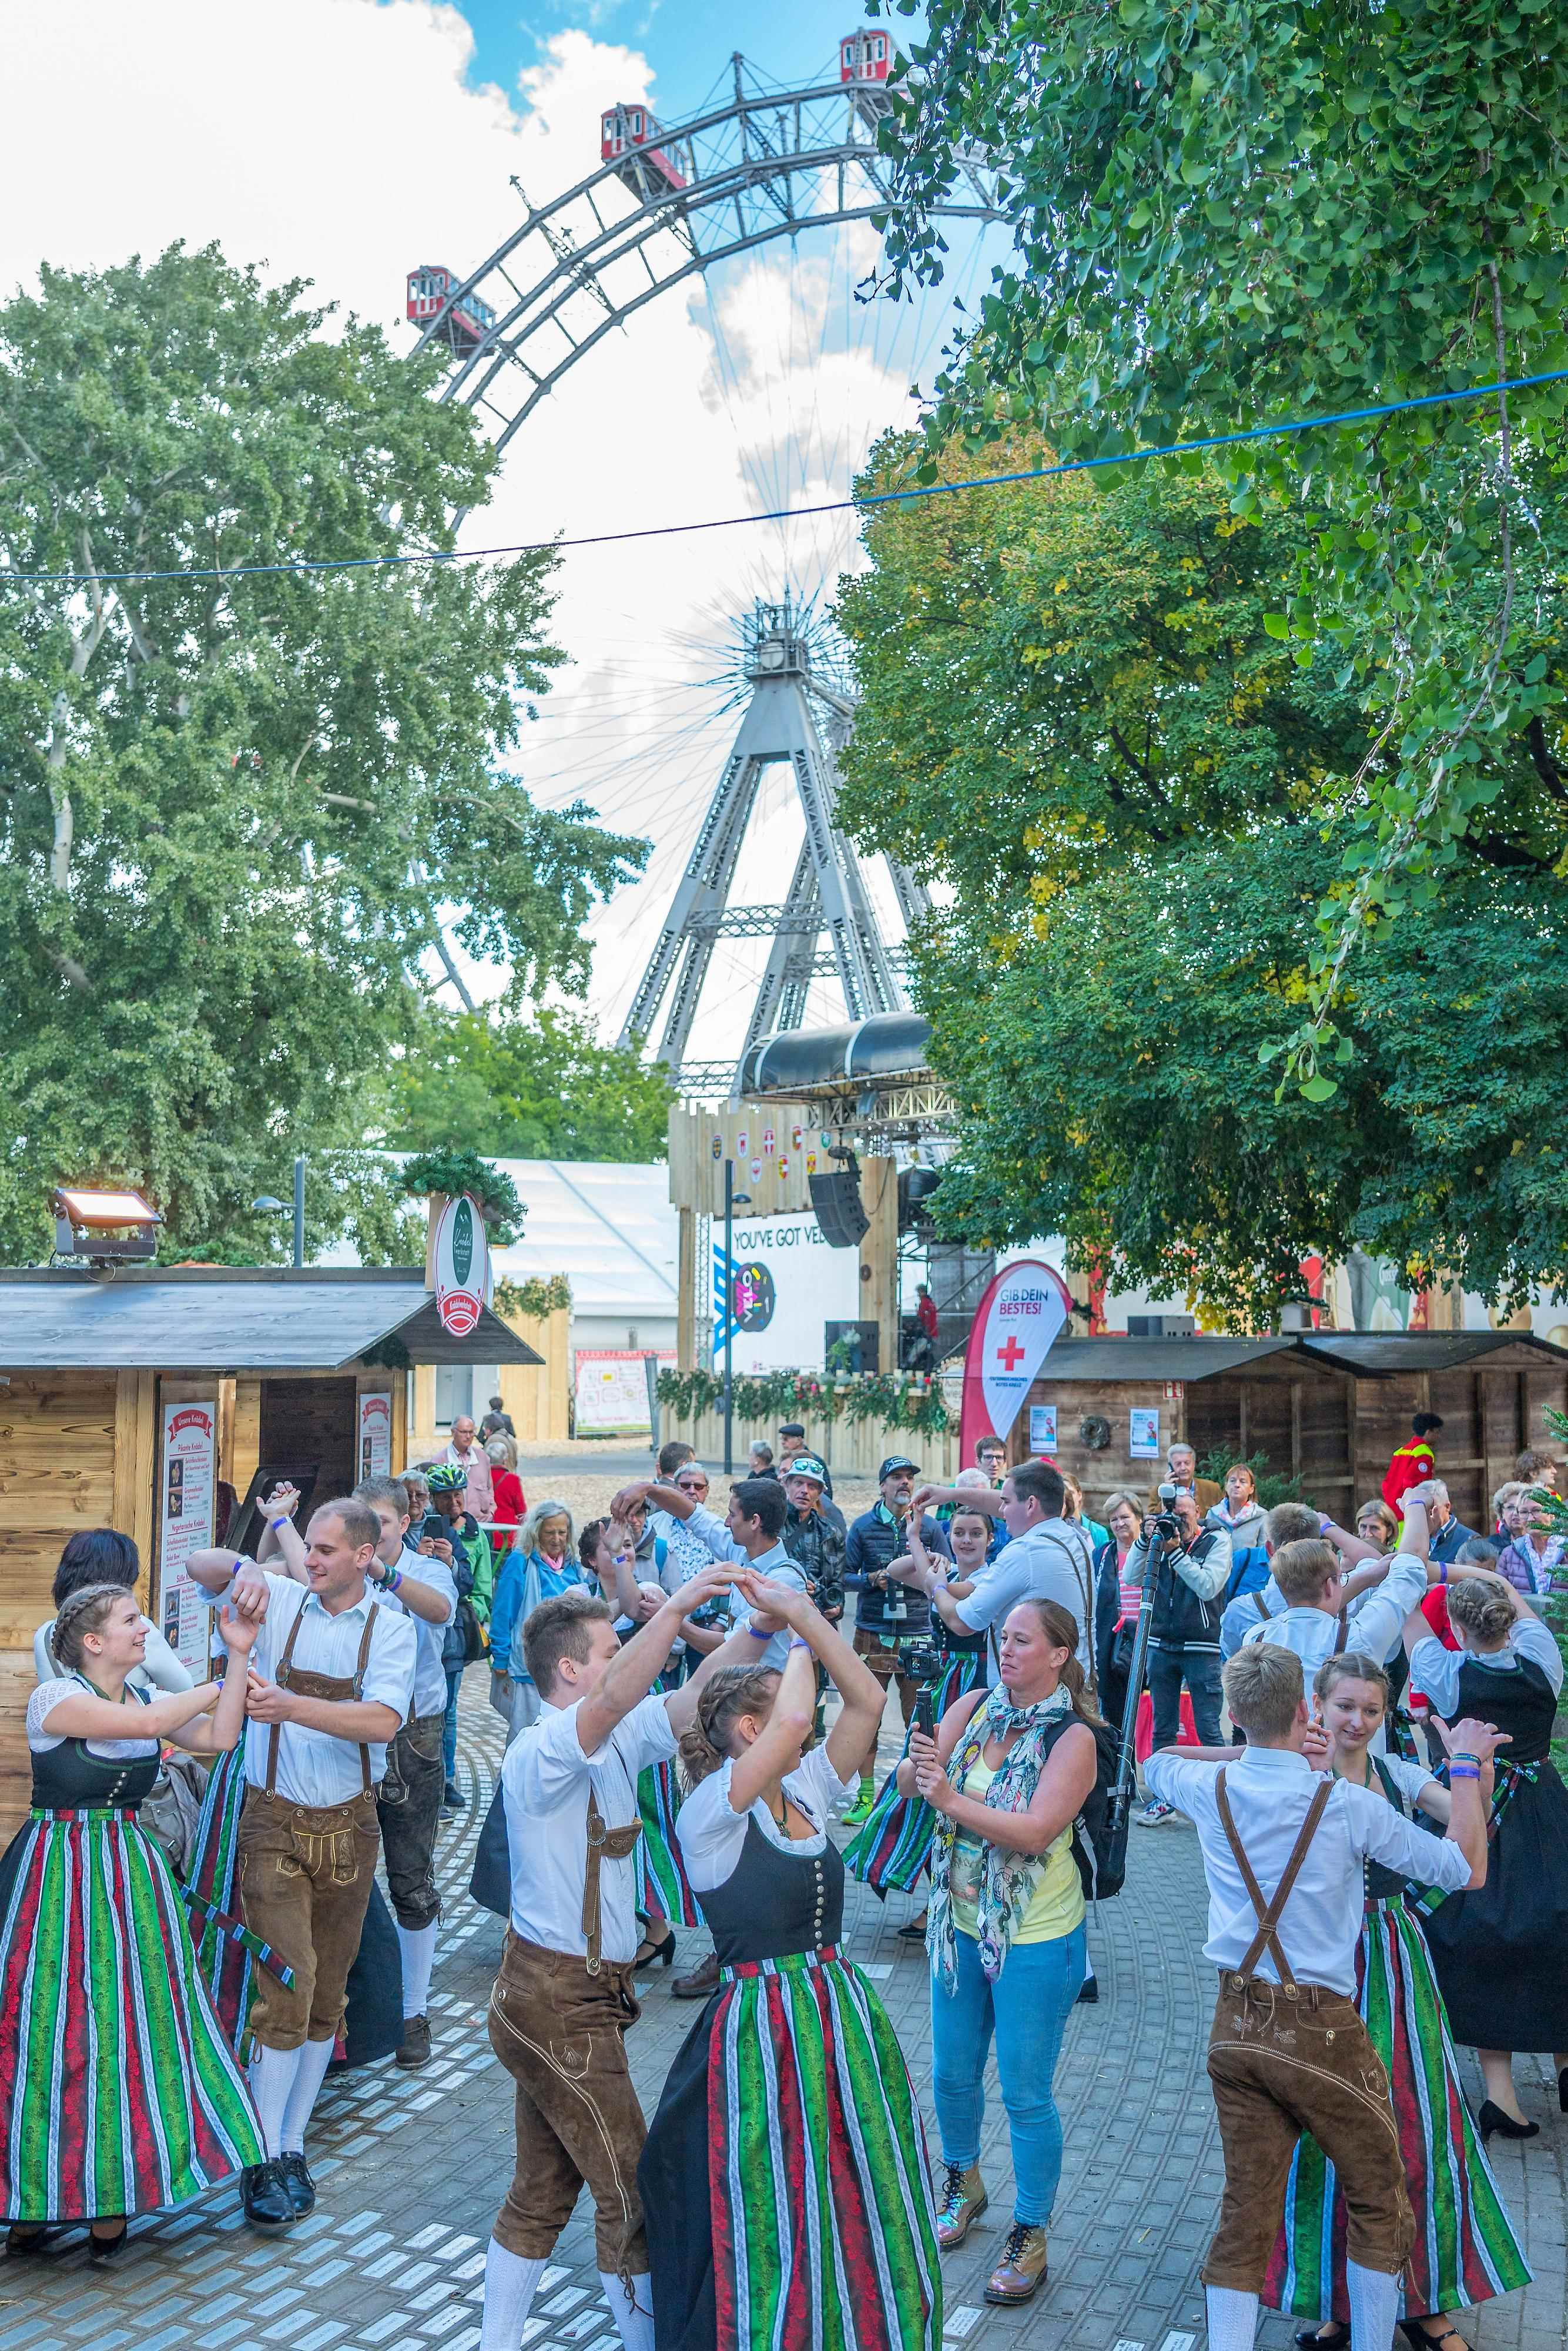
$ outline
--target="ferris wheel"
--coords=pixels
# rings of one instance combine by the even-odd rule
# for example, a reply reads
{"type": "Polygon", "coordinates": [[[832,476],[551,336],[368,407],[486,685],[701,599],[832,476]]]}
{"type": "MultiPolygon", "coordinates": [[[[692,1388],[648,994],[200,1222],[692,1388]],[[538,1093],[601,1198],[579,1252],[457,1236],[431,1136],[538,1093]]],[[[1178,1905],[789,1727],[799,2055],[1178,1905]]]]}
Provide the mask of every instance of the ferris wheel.
{"type": "MultiPolygon", "coordinates": [[[[840,39],[835,69],[803,87],[777,88],[738,54],[730,59],[727,91],[685,121],[664,123],[645,103],[616,99],[601,110],[598,165],[561,195],[536,205],[514,178],[524,216],[465,277],[444,264],[423,263],[408,273],[406,310],[422,350],[437,346],[450,360],[438,397],[470,406],[499,452],[593,350],[660,297],[700,277],[710,288],[758,249],[850,230],[862,245],[891,189],[876,131],[891,107],[892,42],[886,31],[861,26],[840,39]]],[[[706,813],[694,804],[688,770],[668,820],[692,845],[680,872],[666,879],[670,905],[622,1020],[622,1039],[653,1039],[685,1093],[709,1097],[728,1090],[744,1051],[776,1029],[801,1019],[813,979],[828,985],[851,1019],[903,1005],[900,951],[883,927],[906,928],[926,910],[924,893],[903,867],[889,864],[883,925],[867,872],[836,821],[837,756],[854,711],[811,602],[844,558],[842,528],[793,556],[780,535],[787,576],[752,580],[746,612],[727,608],[740,636],[728,704],[744,713],[726,756],[713,754],[706,813]],[[788,768],[801,818],[802,842],[782,902],[737,907],[731,892],[766,769],[788,768]],[[749,1016],[732,1058],[693,1059],[693,1027],[724,941],[747,941],[749,1016]]],[[[977,159],[965,164],[941,211],[950,222],[1002,223],[994,172],[977,159]]],[[[888,333],[893,306],[857,286],[841,331],[868,340],[888,333]]],[[[847,487],[866,450],[841,435],[817,469],[847,487]]],[[[765,509],[786,508],[800,488],[776,466],[755,485],[765,509]]],[[[720,391],[736,370],[719,350],[720,391]]]]}

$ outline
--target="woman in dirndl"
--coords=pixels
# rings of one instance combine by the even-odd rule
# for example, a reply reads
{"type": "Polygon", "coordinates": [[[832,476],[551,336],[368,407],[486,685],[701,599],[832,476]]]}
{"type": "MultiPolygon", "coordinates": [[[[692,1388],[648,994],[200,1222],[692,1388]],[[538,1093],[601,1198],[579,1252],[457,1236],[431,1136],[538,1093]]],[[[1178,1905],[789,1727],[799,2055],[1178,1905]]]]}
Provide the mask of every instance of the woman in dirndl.
{"type": "Polygon", "coordinates": [[[793,1635],[783,1673],[734,1667],[708,1680],[681,1754],[695,1786],[677,1822],[687,1871],[714,1936],[721,1980],[673,2064],[638,2170],[639,2191],[648,2221],[655,2339],[664,2351],[938,2351],[942,2336],[942,2302],[934,2199],[919,2110],[894,2031],[873,1989],[840,1951],[844,1872],[828,1827],[850,1807],[885,1692],[805,1594],[743,1572],[737,1583],[758,1635],[783,1624],[793,1635]],[[808,1754],[819,1659],[843,1705],[824,1743],[808,1754]]]}
{"type": "MultiPolygon", "coordinates": [[[[937,1825],[937,1814],[917,1796],[900,1792],[895,1768],[888,1776],[871,1810],[844,1851],[845,1867],[882,1898],[891,1890],[912,1891],[927,1870],[937,1825]]],[[[959,1504],[946,1525],[953,1565],[932,1557],[922,1542],[914,1513],[905,1525],[908,1555],[921,1570],[946,1571],[951,1595],[962,1598],[987,1562],[995,1522],[987,1511],[959,1504]]],[[[940,1722],[949,1705],[983,1683],[988,1633],[956,1635],[934,1610],[931,1631],[945,1660],[942,1674],[932,1692],[934,1719],[940,1722]]],[[[925,1910],[896,1930],[900,1939],[924,1943],[926,1921],[925,1910]]],[[[907,1755],[910,1732],[906,1731],[904,1753],[907,1755]]]]}
{"type": "MultiPolygon", "coordinates": [[[[1403,1878],[1369,1861],[1364,1919],[1356,1954],[1357,2006],[1387,2073],[1405,2176],[1416,2222],[1416,2238],[1404,2273],[1401,2330],[1417,2351],[1424,2342],[1465,2351],[1451,2314],[1529,2283],[1531,2274],[1464,2102],[1446,2013],[1422,1928],[1403,1878]]],[[[1298,2346],[1336,2351],[1350,2342],[1345,2206],[1332,2166],[1309,2133],[1300,2142],[1288,2179],[1284,2219],[1261,2296],[1264,2305],[1316,2322],[1295,2335],[1298,2346]]],[[[1390,1708],[1391,1684],[1381,1664],[1350,1650],[1323,1663],[1313,1682],[1317,1708],[1330,1742],[1329,1768],[1334,1775],[1382,1796],[1409,1818],[1418,1810],[1441,1823],[1448,1819],[1449,1795],[1427,1766],[1369,1750],[1390,1708]]]]}
{"type": "Polygon", "coordinates": [[[129,1678],[143,1666],[148,1627],[133,1594],[119,1583],[81,1588],[60,1607],[51,1640],[57,1675],[32,1692],[26,1719],[33,1777],[33,1813],[0,1861],[0,2183],[11,2255],[36,2251],[54,2224],[90,2222],[92,2256],[109,2259],[125,2243],[128,2216],[183,2202],[265,2157],[246,2084],[202,1981],[180,1893],[161,1851],[141,1828],[136,1812],[155,1781],[162,1738],[206,1756],[231,1751],[244,1736],[247,1656],[256,1626],[225,1611],[220,1627],[235,1667],[225,1681],[151,1698],[129,1678]]]}
{"type": "Polygon", "coordinates": [[[1487,2097],[1479,2116],[1482,2133],[1525,2140],[1539,2136],[1540,2125],[1523,2115],[1512,2077],[1513,2052],[1552,2053],[1560,2110],[1568,2115],[1568,1794],[1549,1753],[1563,1677],[1563,1660],[1552,1634],[1507,1580],[1474,1568],[1448,1586],[1448,1625],[1462,1646],[1450,1652],[1436,1637],[1410,1638],[1427,1630],[1418,1614],[1406,1626],[1411,1677],[1445,1721],[1473,1716],[1508,1732],[1511,1743],[1497,1759],[1485,1885],[1432,1904],[1425,1929],[1455,2041],[1475,2047],[1487,2097]]]}

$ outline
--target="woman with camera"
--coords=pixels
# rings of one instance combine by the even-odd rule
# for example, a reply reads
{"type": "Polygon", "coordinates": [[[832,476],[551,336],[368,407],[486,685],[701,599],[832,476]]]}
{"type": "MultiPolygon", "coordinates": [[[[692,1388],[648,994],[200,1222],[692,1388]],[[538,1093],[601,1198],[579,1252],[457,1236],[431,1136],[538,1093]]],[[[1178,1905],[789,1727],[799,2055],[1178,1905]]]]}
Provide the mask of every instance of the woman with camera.
{"type": "Polygon", "coordinates": [[[1141,1532],[1143,1512],[1139,1497],[1125,1489],[1109,1493],[1104,1505],[1111,1534],[1095,1553],[1096,1595],[1095,1599],[1096,1665],[1101,1711],[1111,1727],[1119,1732],[1124,1713],[1134,1631],[1142,1600],[1142,1582],[1135,1571],[1129,1569],[1129,1559],[1141,1532]]]}
{"type": "Polygon", "coordinates": [[[894,2029],[873,1989],[840,1951],[844,1872],[829,1828],[848,1808],[886,1694],[878,1679],[804,1593],[744,1570],[736,1581],[759,1641],[786,1627],[791,1637],[782,1672],[737,1666],[710,1676],[680,1751],[693,1786],[677,1820],[687,1872],[715,1938],[720,1983],[672,2065],[637,2172],[648,2228],[655,2339],[662,2351],[938,2351],[942,2337],[942,2294],[934,2205],[920,2113],[894,2029]],[[819,1661],[843,1701],[824,1742],[809,1751],[819,1661]]]}
{"type": "Polygon", "coordinates": [[[898,1772],[900,1786],[938,1813],[927,1939],[932,1966],[933,2088],[946,2173],[937,2232],[944,2249],[960,2244],[989,2199],[977,2166],[985,2107],[984,2074],[993,2040],[1011,2143],[1015,2188],[1012,2225],[984,2298],[1004,2306],[1030,2301],[1047,2276],[1047,2232],[1061,2169],[1062,2129],[1051,2088],[1064,2027],[1085,1976],[1084,1894],[1073,1847],[1074,1824],[1097,1780],[1099,1719],[1085,1698],[1077,1622],[1055,1602],[1026,1598],[1012,1608],[1000,1629],[998,1686],[967,1694],[946,1709],[934,1739],[917,1730],[898,1772]]]}

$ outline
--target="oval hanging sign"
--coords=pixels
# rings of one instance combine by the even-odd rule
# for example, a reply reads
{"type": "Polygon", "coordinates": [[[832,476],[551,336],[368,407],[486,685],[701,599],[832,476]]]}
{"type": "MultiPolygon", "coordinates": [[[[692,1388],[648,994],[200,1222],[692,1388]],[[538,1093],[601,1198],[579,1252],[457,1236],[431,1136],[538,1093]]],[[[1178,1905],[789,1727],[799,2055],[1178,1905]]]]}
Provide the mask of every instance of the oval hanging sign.
{"type": "Polygon", "coordinates": [[[487,1235],[476,1204],[468,1195],[449,1199],[438,1223],[434,1253],[435,1290],[438,1315],[444,1328],[453,1336],[466,1337],[476,1329],[488,1294],[490,1273],[487,1235]]]}

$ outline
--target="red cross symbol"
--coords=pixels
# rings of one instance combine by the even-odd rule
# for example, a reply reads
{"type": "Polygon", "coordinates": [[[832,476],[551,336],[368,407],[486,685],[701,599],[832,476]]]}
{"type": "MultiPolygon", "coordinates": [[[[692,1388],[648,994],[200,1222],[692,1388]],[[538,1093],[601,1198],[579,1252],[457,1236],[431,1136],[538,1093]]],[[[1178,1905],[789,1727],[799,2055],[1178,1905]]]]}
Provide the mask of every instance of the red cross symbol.
{"type": "Polygon", "coordinates": [[[1014,1372],[1027,1352],[1014,1335],[1010,1335],[1005,1347],[1000,1347],[996,1351],[998,1358],[1010,1374],[1014,1372]]]}

